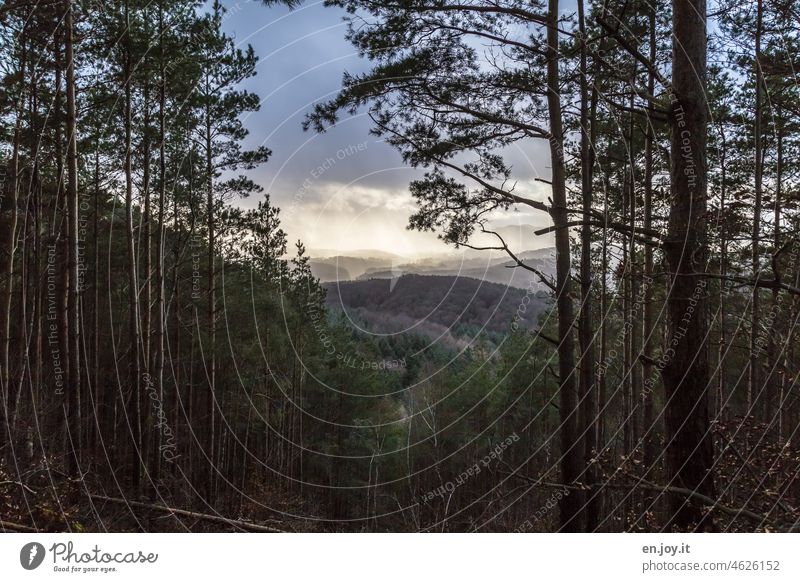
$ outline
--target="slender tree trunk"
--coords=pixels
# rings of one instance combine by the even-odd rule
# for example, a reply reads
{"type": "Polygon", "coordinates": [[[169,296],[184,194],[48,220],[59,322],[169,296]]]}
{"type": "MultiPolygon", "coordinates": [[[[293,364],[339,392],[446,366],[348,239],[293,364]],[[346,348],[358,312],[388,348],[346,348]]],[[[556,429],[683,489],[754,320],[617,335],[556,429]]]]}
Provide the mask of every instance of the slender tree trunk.
{"type": "MultiPolygon", "coordinates": [[[[11,416],[11,427],[16,427],[19,416],[19,409],[22,399],[22,394],[26,378],[29,374],[30,361],[26,356],[29,345],[29,319],[28,296],[30,276],[30,268],[28,244],[30,230],[29,215],[31,193],[28,187],[25,197],[21,204],[23,220],[19,228],[19,246],[20,246],[18,307],[15,311],[18,321],[19,331],[16,335],[20,338],[16,343],[16,351],[15,358],[18,363],[17,375],[10,381],[15,390],[10,395],[10,401],[8,406],[11,416]]],[[[23,172],[21,176],[29,176],[29,172],[23,172]]]]}
{"type": "MultiPolygon", "coordinates": [[[[592,259],[591,255],[592,233],[588,220],[591,214],[593,194],[592,177],[593,161],[590,124],[594,126],[594,119],[590,119],[590,96],[588,76],[587,47],[584,7],[584,0],[578,0],[578,13],[580,37],[580,108],[581,140],[580,144],[582,205],[584,220],[581,233],[581,259],[580,266],[581,288],[581,304],[579,324],[579,337],[581,356],[580,377],[581,399],[581,427],[583,431],[584,463],[586,468],[585,481],[593,488],[597,480],[594,458],[597,453],[597,402],[595,380],[595,351],[593,345],[592,294],[592,259]]],[[[591,532],[597,528],[599,517],[599,493],[592,488],[587,497],[585,512],[585,530],[591,532]]]]}
{"type": "MultiPolygon", "coordinates": [[[[727,419],[728,402],[726,375],[726,368],[725,364],[728,341],[727,330],[727,310],[726,285],[720,284],[719,300],[720,308],[720,344],[718,354],[718,366],[717,401],[716,412],[720,419],[727,419]]],[[[723,277],[727,275],[728,253],[728,231],[725,217],[727,198],[727,147],[725,129],[723,126],[720,131],[721,135],[720,160],[720,206],[723,217],[721,228],[720,257],[720,273],[723,277]]]]}
{"type": "Polygon", "coordinates": [[[140,392],[141,380],[141,345],[139,321],[139,300],[134,225],[132,160],[132,131],[131,94],[132,70],[131,66],[132,56],[132,46],[130,34],[130,22],[129,1],[125,0],[124,11],[126,37],[124,72],[124,116],[125,150],[124,169],[125,179],[126,229],[127,250],[129,266],[128,273],[129,303],[130,378],[131,396],[128,421],[132,429],[132,443],[130,460],[131,484],[134,494],[139,494],[141,487],[141,452],[142,448],[141,403],[142,396],[140,392]]]}
{"type": "MultiPolygon", "coordinates": [[[[667,301],[669,335],[662,374],[665,388],[666,466],[669,485],[687,488],[715,499],[712,469],[713,459],[713,443],[709,430],[708,405],[709,372],[707,346],[708,326],[706,308],[707,284],[704,274],[707,268],[706,211],[707,198],[706,165],[707,110],[705,77],[707,49],[705,0],[673,0],[673,64],[671,157],[671,199],[668,233],[664,246],[665,257],[672,276],[667,301]]],[[[682,496],[669,495],[670,527],[677,529],[714,527],[711,518],[702,504],[682,496]]]]}
{"type": "MultiPolygon", "coordinates": [[[[763,0],[757,0],[757,17],[755,35],[755,57],[754,62],[755,84],[754,154],[755,196],[753,211],[752,240],[752,263],[753,277],[757,280],[760,275],[760,233],[761,211],[763,192],[763,154],[762,131],[762,90],[763,80],[761,66],[761,40],[763,24],[763,0]]],[[[754,414],[754,398],[760,386],[760,377],[758,365],[759,354],[760,350],[758,345],[760,320],[760,291],[758,286],[754,286],[753,290],[750,335],[750,344],[747,397],[747,415],[754,414]]]]}
{"type": "MultiPolygon", "coordinates": [[[[31,337],[30,318],[32,309],[29,308],[28,298],[31,287],[31,270],[29,244],[31,231],[30,214],[32,193],[29,186],[21,205],[23,220],[19,228],[20,249],[19,274],[19,290],[17,315],[19,328],[15,359],[19,363],[16,376],[11,382],[15,389],[12,393],[8,409],[11,414],[11,427],[17,427],[22,399],[23,390],[26,385],[26,378],[30,378],[30,361],[28,357],[31,337]]],[[[29,170],[21,173],[29,182],[30,176],[29,170]]]]}
{"type": "MultiPolygon", "coordinates": [[[[25,229],[27,241],[21,259],[26,266],[22,284],[26,290],[25,295],[30,298],[30,307],[24,314],[26,318],[25,328],[26,332],[24,341],[20,343],[19,361],[24,362],[25,368],[17,388],[17,396],[11,409],[13,417],[12,426],[17,426],[18,418],[23,418],[28,427],[26,431],[31,438],[26,440],[25,460],[32,461],[33,451],[26,446],[29,439],[32,445],[31,416],[37,411],[38,393],[40,383],[41,317],[41,284],[39,252],[39,177],[38,156],[39,138],[37,82],[34,67],[29,67],[27,120],[29,135],[27,147],[30,155],[27,184],[25,229]],[[24,409],[23,388],[27,384],[30,406],[30,411],[24,409]]],[[[33,54],[34,45],[32,40],[29,44],[28,54],[33,54]]]]}
{"type": "MultiPolygon", "coordinates": [[[[643,369],[644,386],[641,398],[643,411],[642,415],[643,423],[644,452],[643,459],[645,471],[649,471],[656,456],[653,398],[653,364],[655,331],[654,324],[653,269],[653,248],[649,245],[644,246],[644,259],[643,328],[643,369]]],[[[649,231],[652,226],[654,143],[655,134],[654,121],[648,114],[646,123],[645,144],[644,154],[645,158],[644,179],[644,228],[649,231]]],[[[649,57],[651,64],[655,67],[656,55],[656,10],[654,6],[648,13],[649,39],[649,57]]],[[[648,74],[647,90],[649,95],[655,94],[655,79],[651,70],[648,74]]]]}
{"type": "MultiPolygon", "coordinates": [[[[606,410],[608,402],[607,394],[608,338],[607,327],[608,313],[608,282],[607,278],[609,264],[608,257],[608,228],[606,224],[602,230],[601,269],[602,276],[601,281],[600,306],[600,357],[601,367],[598,381],[599,411],[599,425],[598,429],[599,449],[604,449],[606,445],[605,428],[605,422],[608,411],[606,410]]],[[[603,176],[603,213],[607,220],[609,208],[607,176],[603,176]]]]}
{"type": "Polygon", "coordinates": [[[100,262],[100,244],[99,229],[100,201],[101,194],[100,183],[100,141],[98,136],[95,154],[94,181],[94,199],[93,218],[92,241],[94,253],[93,276],[92,287],[93,291],[92,300],[93,307],[92,326],[92,378],[91,385],[92,393],[93,423],[94,427],[89,450],[97,451],[98,438],[107,438],[111,431],[104,430],[108,427],[103,421],[108,419],[107,410],[103,409],[102,405],[108,399],[104,397],[101,401],[100,376],[100,329],[99,320],[100,298],[99,282],[100,262]]]}
{"type": "MultiPolygon", "coordinates": [[[[165,126],[166,106],[165,87],[166,81],[164,43],[164,16],[163,5],[159,2],[158,11],[159,51],[159,87],[158,92],[159,107],[158,112],[159,134],[159,174],[157,253],[156,260],[156,277],[157,293],[156,302],[157,330],[154,367],[154,376],[161,402],[164,403],[164,388],[163,383],[165,356],[164,352],[166,331],[164,267],[166,179],[166,154],[165,150],[166,130],[165,126]]],[[[161,469],[161,432],[157,430],[155,448],[156,452],[155,463],[153,468],[154,482],[159,480],[161,469]]]]}
{"type": "MultiPolygon", "coordinates": [[[[209,458],[208,484],[209,488],[209,499],[213,501],[214,484],[216,480],[215,452],[216,436],[216,428],[215,424],[216,416],[215,406],[216,396],[216,371],[215,286],[215,254],[216,250],[215,235],[216,230],[213,185],[214,180],[213,171],[212,133],[210,104],[207,103],[205,112],[206,134],[206,185],[207,207],[208,251],[208,290],[207,321],[209,337],[209,343],[208,350],[205,354],[206,366],[209,388],[206,397],[206,411],[208,438],[206,452],[209,458]]],[[[211,90],[208,76],[206,76],[206,94],[210,100],[211,90]]]]}
{"type": "MultiPolygon", "coordinates": [[[[12,427],[8,424],[10,400],[12,392],[10,364],[11,322],[14,271],[14,258],[16,253],[17,239],[19,177],[19,154],[21,131],[21,104],[17,109],[10,166],[9,170],[11,177],[7,202],[9,217],[7,226],[0,230],[3,236],[0,264],[0,310],[0,388],[2,396],[0,403],[0,447],[5,443],[6,437],[13,438],[12,427]]],[[[4,212],[5,208],[0,208],[0,212],[4,212]]]]}
{"type": "Polygon", "coordinates": [[[79,221],[76,116],[75,73],[73,42],[73,0],[64,0],[65,18],[65,48],[66,72],[65,79],[67,114],[66,119],[67,154],[67,196],[69,228],[68,255],[69,287],[68,303],[69,337],[69,375],[70,383],[67,403],[69,431],[72,451],[68,454],[70,473],[74,475],[78,474],[82,447],[80,405],[81,397],[80,350],[80,305],[81,283],[79,276],[79,244],[78,225],[79,221]]]}
{"type": "Polygon", "coordinates": [[[56,262],[60,257],[61,263],[58,273],[57,297],[53,301],[56,310],[58,351],[51,350],[51,360],[53,361],[54,373],[61,381],[56,381],[56,392],[63,401],[57,422],[64,439],[63,450],[68,452],[67,427],[63,426],[65,419],[63,412],[67,407],[65,391],[69,386],[69,337],[68,298],[69,290],[68,245],[69,229],[67,192],[64,184],[65,164],[63,145],[63,131],[64,127],[62,82],[64,67],[61,56],[62,41],[60,36],[58,42],[54,42],[55,75],[54,122],[55,127],[57,180],[56,185],[56,205],[59,210],[58,222],[53,225],[53,235],[54,257],[52,267],[54,271],[57,267],[56,262]]]}
{"type": "MultiPolygon", "coordinates": [[[[178,207],[177,197],[173,197],[172,205],[173,209],[173,243],[172,252],[173,256],[172,295],[174,317],[173,322],[173,345],[170,349],[171,356],[170,360],[173,379],[173,402],[176,442],[181,443],[181,428],[185,420],[188,425],[187,402],[191,402],[190,398],[181,399],[182,373],[183,359],[181,354],[182,342],[182,335],[180,281],[180,241],[181,225],[178,207]],[[183,411],[183,419],[179,413],[183,411]]],[[[189,453],[190,466],[186,469],[191,476],[191,447],[189,453]]]]}
{"type": "MultiPolygon", "coordinates": [[[[797,341],[795,341],[797,327],[796,323],[800,317],[800,299],[796,296],[792,296],[790,300],[790,308],[789,327],[787,331],[786,346],[784,364],[787,374],[796,374],[797,352],[797,341]]],[[[789,401],[789,396],[792,396],[790,387],[789,392],[782,394],[780,405],[780,411],[782,418],[789,426],[794,427],[798,425],[797,406],[797,397],[789,401]]],[[[800,286],[800,269],[795,269],[794,284],[796,287],[800,286]]],[[[797,440],[796,432],[792,430],[786,442],[790,445],[797,440]]],[[[796,230],[799,221],[796,220],[793,226],[796,230]]]]}
{"type": "Polygon", "coordinates": [[[144,239],[144,266],[142,275],[143,279],[143,297],[141,305],[142,329],[142,359],[143,371],[149,375],[151,370],[151,319],[152,285],[151,280],[153,268],[152,263],[152,221],[151,188],[151,170],[150,166],[151,148],[150,119],[150,80],[145,78],[143,89],[143,131],[142,140],[142,183],[143,213],[142,224],[144,239]]]}
{"type": "MultiPolygon", "coordinates": [[[[781,351],[779,329],[776,330],[781,300],[778,288],[772,290],[771,305],[771,312],[777,316],[771,319],[773,328],[770,334],[770,345],[768,369],[770,376],[766,379],[767,387],[765,394],[765,418],[773,422],[773,410],[777,410],[778,438],[782,443],[784,434],[783,413],[783,403],[786,377],[785,370],[779,370],[779,355],[781,351]]],[[[773,222],[774,226],[773,245],[773,253],[777,253],[780,247],[781,230],[782,194],[782,187],[784,164],[783,137],[783,127],[778,127],[777,132],[777,140],[776,147],[777,151],[773,222]]],[[[796,270],[796,265],[791,266],[796,270]]],[[[776,277],[780,273],[775,273],[776,277]]]]}
{"type": "MultiPolygon", "coordinates": [[[[621,303],[623,322],[623,358],[621,387],[622,407],[622,426],[623,444],[622,455],[627,458],[632,454],[632,379],[633,374],[632,357],[632,295],[631,291],[633,278],[632,270],[633,258],[631,252],[633,235],[629,235],[623,235],[622,242],[622,294],[621,303]]],[[[629,222],[630,208],[632,199],[633,165],[632,151],[633,145],[633,124],[629,122],[625,138],[628,155],[626,163],[622,192],[622,212],[623,220],[629,222]]],[[[623,514],[628,514],[630,495],[620,508],[623,514]]]]}
{"type": "MultiPolygon", "coordinates": [[[[638,360],[641,326],[637,324],[642,315],[642,308],[639,290],[639,269],[635,234],[636,230],[637,211],[636,182],[637,178],[636,169],[636,127],[633,113],[631,113],[629,130],[630,140],[629,148],[630,178],[628,195],[630,237],[629,238],[629,301],[630,317],[629,358],[630,368],[628,369],[629,379],[631,414],[629,421],[630,454],[635,454],[639,444],[640,433],[639,420],[639,406],[641,387],[641,370],[638,360]]],[[[638,67],[634,65],[631,80],[632,87],[636,83],[638,75],[638,67]]],[[[635,105],[634,97],[631,93],[631,110],[635,105]]]]}
{"type": "MultiPolygon", "coordinates": [[[[152,248],[153,244],[152,229],[151,179],[150,161],[151,156],[150,99],[150,79],[145,77],[143,89],[142,168],[142,185],[141,194],[143,201],[140,207],[144,251],[139,250],[139,261],[144,254],[144,266],[139,276],[142,296],[139,308],[141,316],[141,363],[143,377],[147,378],[145,386],[148,391],[157,390],[151,373],[152,301],[152,248]]],[[[153,457],[158,455],[158,451],[154,447],[158,430],[151,421],[152,401],[150,397],[146,398],[142,395],[141,421],[143,426],[142,443],[142,465],[148,472],[154,463],[153,457]]],[[[154,485],[153,475],[149,475],[149,484],[154,485]]],[[[144,18],[147,23],[148,16],[145,10],[144,18]]],[[[147,25],[144,33],[149,36],[147,25]]],[[[157,491],[153,490],[152,494],[157,495],[157,491]]]]}
{"type": "MultiPolygon", "coordinates": [[[[31,149],[33,158],[33,164],[31,186],[34,198],[33,219],[34,225],[33,234],[34,248],[32,261],[33,265],[32,270],[34,274],[34,332],[32,362],[32,379],[31,400],[32,414],[35,418],[39,411],[38,404],[41,392],[43,372],[43,343],[42,312],[44,303],[42,291],[45,287],[41,266],[42,224],[42,190],[40,176],[39,153],[39,139],[32,139],[31,149]]],[[[38,118],[39,109],[38,93],[32,72],[31,77],[32,107],[32,119],[38,118]]],[[[39,124],[32,120],[33,135],[39,136],[39,124]]]]}
{"type": "MultiPolygon", "coordinates": [[[[571,484],[581,479],[583,458],[582,441],[577,437],[578,403],[575,372],[574,309],[571,293],[570,235],[568,227],[567,198],[564,158],[564,139],[562,119],[560,87],[558,32],[559,0],[549,0],[547,35],[547,98],[550,123],[550,147],[552,171],[552,190],[553,208],[551,215],[555,226],[556,260],[556,297],[558,318],[559,394],[559,407],[561,419],[561,470],[564,483],[571,484]]],[[[579,494],[563,496],[560,501],[561,531],[580,531],[582,527],[581,509],[584,503],[579,494]]]]}

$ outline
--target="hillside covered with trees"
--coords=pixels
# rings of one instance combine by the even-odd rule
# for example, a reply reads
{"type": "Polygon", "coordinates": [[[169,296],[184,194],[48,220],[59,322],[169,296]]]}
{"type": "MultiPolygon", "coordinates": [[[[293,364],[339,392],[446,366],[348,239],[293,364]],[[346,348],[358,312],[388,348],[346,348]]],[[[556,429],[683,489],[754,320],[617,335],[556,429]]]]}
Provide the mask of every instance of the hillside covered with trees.
{"type": "Polygon", "coordinates": [[[511,329],[533,331],[538,328],[539,316],[548,308],[549,296],[545,291],[532,287],[526,291],[468,277],[406,275],[393,279],[376,278],[363,281],[325,283],[327,305],[332,309],[341,311],[350,320],[363,320],[371,332],[401,334],[410,331],[435,339],[444,332],[455,338],[462,337],[472,338],[493,336],[500,344],[511,329]]]}

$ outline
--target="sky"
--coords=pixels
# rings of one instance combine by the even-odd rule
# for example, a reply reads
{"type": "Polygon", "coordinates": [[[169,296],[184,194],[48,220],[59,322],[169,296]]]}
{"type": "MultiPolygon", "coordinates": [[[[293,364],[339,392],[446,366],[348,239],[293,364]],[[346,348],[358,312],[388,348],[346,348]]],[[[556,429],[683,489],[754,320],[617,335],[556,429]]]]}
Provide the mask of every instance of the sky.
{"type": "MultiPolygon", "coordinates": [[[[266,145],[274,152],[270,161],[250,174],[281,208],[283,226],[292,242],[300,238],[309,249],[332,249],[342,252],[371,248],[408,257],[428,256],[447,253],[450,249],[433,234],[407,230],[406,225],[415,206],[407,184],[423,172],[404,166],[397,151],[370,133],[370,120],[362,113],[341,118],[338,124],[323,134],[302,130],[302,122],[315,103],[332,98],[340,86],[343,72],[358,73],[369,70],[369,62],[360,58],[345,38],[344,12],[312,0],[293,10],[280,6],[267,8],[259,0],[221,0],[227,11],[223,27],[241,47],[251,44],[259,58],[257,75],[243,84],[262,98],[260,111],[249,114],[244,121],[250,132],[246,146],[266,145]]],[[[534,198],[543,199],[548,192],[534,178],[547,177],[549,157],[544,143],[525,144],[506,154],[514,165],[515,178],[534,198]]],[[[496,227],[520,225],[541,227],[550,223],[546,215],[517,212],[501,217],[496,227]]],[[[544,237],[520,243],[518,251],[549,246],[551,241],[544,237]]],[[[257,200],[244,200],[242,206],[254,206],[257,200]]]]}

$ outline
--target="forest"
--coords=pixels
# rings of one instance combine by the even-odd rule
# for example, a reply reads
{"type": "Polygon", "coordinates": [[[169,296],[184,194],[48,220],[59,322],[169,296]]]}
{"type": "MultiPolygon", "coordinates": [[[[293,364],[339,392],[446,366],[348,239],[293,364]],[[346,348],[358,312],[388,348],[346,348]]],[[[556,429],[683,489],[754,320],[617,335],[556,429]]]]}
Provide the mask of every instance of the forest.
{"type": "MultiPolygon", "coordinates": [[[[450,249],[499,254],[528,283],[515,287],[459,276],[387,275],[344,283],[319,281],[303,240],[291,240],[281,222],[286,212],[258,178],[282,143],[253,145],[248,115],[271,104],[251,87],[271,70],[258,67],[260,54],[227,30],[228,13],[238,7],[221,0],[5,0],[0,13],[0,531],[26,532],[788,532],[800,529],[800,333],[800,86],[800,2],[793,0],[324,0],[347,20],[346,39],[367,64],[363,71],[344,73],[338,93],[315,100],[296,131],[321,134],[356,115],[367,115],[373,136],[386,142],[417,175],[406,186],[415,206],[407,228],[437,235],[450,249]],[[530,238],[552,236],[554,251],[529,261],[493,225],[521,209],[547,218],[530,238]],[[545,158],[546,175],[520,180],[514,150],[545,158]]],[[[259,0],[264,17],[302,9],[299,0],[259,0]]]]}

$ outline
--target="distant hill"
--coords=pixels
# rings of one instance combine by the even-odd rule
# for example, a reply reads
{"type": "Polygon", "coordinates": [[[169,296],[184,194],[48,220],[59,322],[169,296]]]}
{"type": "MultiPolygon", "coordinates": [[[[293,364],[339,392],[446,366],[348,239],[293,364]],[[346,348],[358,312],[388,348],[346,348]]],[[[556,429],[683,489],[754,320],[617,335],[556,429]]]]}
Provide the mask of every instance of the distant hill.
{"type": "Polygon", "coordinates": [[[549,299],[546,293],[531,294],[529,301],[523,302],[526,292],[516,288],[465,277],[418,275],[405,275],[394,280],[374,278],[360,281],[334,282],[325,283],[328,304],[331,308],[340,309],[356,322],[364,322],[370,331],[382,333],[395,333],[407,331],[434,337],[444,336],[452,342],[460,342],[466,337],[472,337],[480,330],[495,333],[508,333],[517,313],[519,328],[534,329],[538,322],[538,316],[547,306],[549,299]]]}
{"type": "MultiPolygon", "coordinates": [[[[312,258],[310,262],[313,274],[323,282],[339,281],[395,278],[407,274],[468,277],[523,289],[528,289],[531,280],[538,280],[537,276],[529,271],[518,267],[503,252],[473,251],[467,250],[454,252],[448,255],[442,255],[409,261],[398,257],[391,258],[352,256],[338,256],[323,258],[312,258]]],[[[554,275],[554,252],[552,248],[521,252],[517,255],[519,259],[549,276],[554,275]]],[[[358,254],[363,254],[371,251],[363,251],[358,254]]]]}
{"type": "Polygon", "coordinates": [[[340,281],[356,279],[370,270],[391,270],[392,260],[383,258],[366,258],[350,256],[336,256],[325,258],[313,258],[309,260],[312,274],[323,282],[332,281],[340,281]]]}
{"type": "MultiPolygon", "coordinates": [[[[361,275],[358,279],[379,278],[393,278],[406,274],[421,274],[472,278],[527,290],[531,281],[538,282],[539,278],[536,274],[520,267],[506,256],[489,258],[488,255],[482,258],[465,258],[461,260],[455,260],[399,265],[390,270],[374,270],[368,271],[361,275]]],[[[554,275],[553,249],[544,249],[522,253],[517,257],[526,264],[549,276],[554,275]]]]}
{"type": "Polygon", "coordinates": [[[342,280],[350,280],[352,277],[347,269],[336,264],[332,264],[322,261],[317,261],[311,260],[310,265],[312,275],[317,278],[322,282],[326,282],[342,280]]]}
{"type": "Polygon", "coordinates": [[[377,249],[361,249],[345,251],[329,249],[311,249],[306,252],[310,256],[322,259],[339,257],[343,256],[366,259],[386,259],[390,260],[394,259],[407,260],[400,255],[390,252],[377,249]]]}

